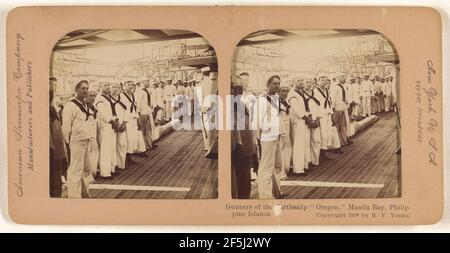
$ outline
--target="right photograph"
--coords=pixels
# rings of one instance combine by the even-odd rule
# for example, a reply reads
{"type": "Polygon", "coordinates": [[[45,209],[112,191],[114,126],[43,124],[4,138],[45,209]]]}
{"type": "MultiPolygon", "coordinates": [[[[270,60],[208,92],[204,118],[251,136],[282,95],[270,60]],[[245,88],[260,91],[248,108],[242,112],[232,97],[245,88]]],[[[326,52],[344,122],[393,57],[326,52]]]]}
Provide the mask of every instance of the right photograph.
{"type": "Polygon", "coordinates": [[[250,34],[240,41],[235,49],[231,71],[231,110],[233,114],[229,121],[232,131],[231,191],[233,199],[351,199],[374,198],[401,198],[401,164],[400,121],[401,113],[399,92],[400,76],[400,60],[394,44],[382,34],[372,30],[355,29],[285,30],[276,29],[259,31],[250,34]]]}

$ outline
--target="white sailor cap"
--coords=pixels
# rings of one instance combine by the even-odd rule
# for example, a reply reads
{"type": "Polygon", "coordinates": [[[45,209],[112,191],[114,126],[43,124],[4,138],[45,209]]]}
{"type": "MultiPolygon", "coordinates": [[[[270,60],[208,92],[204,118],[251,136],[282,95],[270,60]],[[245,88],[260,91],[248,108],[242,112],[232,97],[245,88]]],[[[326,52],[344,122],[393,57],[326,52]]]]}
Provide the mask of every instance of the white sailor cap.
{"type": "Polygon", "coordinates": [[[328,73],[320,72],[322,73],[317,73],[316,77],[319,81],[320,78],[329,78],[329,74],[328,73]]]}
{"type": "Polygon", "coordinates": [[[102,78],[98,78],[96,79],[97,83],[101,84],[106,83],[110,83],[112,82],[112,78],[106,77],[100,77],[102,78]]]}
{"type": "Polygon", "coordinates": [[[345,73],[340,72],[336,72],[334,76],[335,78],[344,77],[345,79],[345,73]]]}
{"type": "Polygon", "coordinates": [[[145,76],[140,76],[142,77],[138,77],[136,80],[136,83],[141,83],[146,81],[150,81],[148,80],[150,79],[145,76]]]}
{"type": "Polygon", "coordinates": [[[309,80],[307,79],[311,80],[314,80],[314,75],[313,75],[309,73],[303,75],[300,77],[304,80],[309,80]]]}
{"type": "Polygon", "coordinates": [[[94,85],[94,83],[90,83],[89,86],[88,91],[89,93],[93,92],[94,93],[98,93],[99,91],[99,84],[95,83],[94,85]]]}
{"type": "Polygon", "coordinates": [[[90,86],[89,84],[89,80],[88,82],[87,78],[79,78],[75,79],[72,85],[74,91],[76,87],[80,82],[84,82],[88,84],[88,86],[90,86]]]}
{"type": "Polygon", "coordinates": [[[280,85],[280,89],[283,88],[291,88],[292,80],[288,79],[290,80],[282,81],[280,85]]]}
{"type": "Polygon", "coordinates": [[[121,79],[117,77],[111,79],[111,83],[114,83],[119,84],[121,81],[121,79]]]}
{"type": "Polygon", "coordinates": [[[121,82],[123,83],[130,82],[130,81],[134,83],[134,79],[131,77],[125,77],[125,76],[121,78],[121,82]]]}

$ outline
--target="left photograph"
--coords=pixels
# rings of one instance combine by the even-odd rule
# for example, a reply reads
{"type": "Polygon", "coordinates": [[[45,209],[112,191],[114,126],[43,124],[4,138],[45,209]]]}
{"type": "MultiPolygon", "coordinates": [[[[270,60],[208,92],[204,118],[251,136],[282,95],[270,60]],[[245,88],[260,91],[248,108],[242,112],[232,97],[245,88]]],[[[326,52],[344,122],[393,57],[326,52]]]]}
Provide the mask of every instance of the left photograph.
{"type": "Polygon", "coordinates": [[[218,93],[217,76],[218,68],[216,54],[213,47],[197,33],[181,30],[151,30],[133,29],[129,30],[79,30],[68,33],[57,42],[50,57],[49,76],[49,191],[52,198],[140,199],[214,199],[218,197],[218,131],[214,128],[216,105],[214,98],[218,93]]]}

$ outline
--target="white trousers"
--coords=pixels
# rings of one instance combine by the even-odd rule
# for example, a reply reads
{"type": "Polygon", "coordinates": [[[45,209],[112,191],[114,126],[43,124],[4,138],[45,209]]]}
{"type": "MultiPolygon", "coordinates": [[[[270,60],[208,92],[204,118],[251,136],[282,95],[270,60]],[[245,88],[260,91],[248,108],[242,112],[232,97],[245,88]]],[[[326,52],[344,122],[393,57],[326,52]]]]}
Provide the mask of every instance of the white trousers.
{"type": "Polygon", "coordinates": [[[138,130],[136,134],[137,134],[137,147],[138,153],[145,152],[146,152],[146,147],[142,131],[138,130]]]}
{"type": "Polygon", "coordinates": [[[166,101],[165,102],[165,116],[166,120],[168,120],[172,118],[172,101],[170,100],[166,101]]]}
{"type": "Polygon", "coordinates": [[[114,130],[110,124],[106,124],[100,128],[100,155],[99,159],[100,169],[100,177],[110,177],[111,173],[115,172],[115,164],[114,157],[116,146],[116,140],[114,130]]]}
{"type": "Polygon", "coordinates": [[[90,139],[88,145],[88,150],[90,158],[90,175],[89,179],[92,180],[93,180],[97,172],[99,159],[99,148],[98,143],[96,138],[94,139],[90,139]]]}
{"type": "Polygon", "coordinates": [[[115,162],[116,166],[120,169],[125,169],[125,162],[127,150],[127,141],[126,132],[122,132],[120,133],[116,133],[116,152],[114,152],[115,154],[115,162]]]}
{"type": "Polygon", "coordinates": [[[293,150],[291,138],[289,133],[286,135],[281,137],[281,147],[283,158],[283,175],[286,175],[289,171],[291,163],[292,154],[293,150]]]}
{"type": "Polygon", "coordinates": [[[260,166],[258,172],[258,191],[260,199],[271,199],[279,197],[281,195],[280,184],[280,179],[282,174],[283,168],[282,170],[283,162],[280,140],[274,141],[261,141],[261,159],[260,166]]]}
{"type": "Polygon", "coordinates": [[[320,124],[319,130],[320,128],[321,147],[319,148],[326,150],[328,149],[328,143],[330,142],[331,136],[331,115],[327,114],[326,116],[319,118],[320,124]]]}
{"type": "Polygon", "coordinates": [[[392,95],[388,95],[384,100],[385,106],[385,112],[386,112],[390,111],[391,107],[392,99],[392,95]]]}
{"type": "Polygon", "coordinates": [[[319,128],[315,128],[311,129],[310,143],[311,157],[311,163],[314,165],[319,165],[319,158],[321,146],[321,141],[320,130],[320,126],[319,128]]]}
{"type": "Polygon", "coordinates": [[[165,118],[164,114],[164,110],[166,110],[162,107],[161,109],[157,110],[155,118],[155,121],[160,122],[163,118],[164,116],[165,118]]]}
{"type": "Polygon", "coordinates": [[[304,168],[307,169],[308,169],[309,164],[312,160],[311,155],[311,129],[309,128],[305,125],[304,145],[304,155],[305,153],[304,160],[304,168]]]}
{"type": "Polygon", "coordinates": [[[69,143],[70,149],[70,164],[67,173],[67,186],[68,198],[89,198],[89,186],[90,164],[90,158],[88,146],[89,146],[89,140],[81,140],[79,141],[74,141],[69,143]]]}
{"type": "Polygon", "coordinates": [[[358,117],[360,112],[360,108],[359,110],[360,105],[359,104],[355,104],[352,111],[352,116],[354,117],[358,117]]]}
{"type": "Polygon", "coordinates": [[[331,136],[329,144],[329,146],[335,149],[337,149],[341,147],[339,136],[337,131],[336,127],[332,126],[331,129],[331,136]]]}
{"type": "Polygon", "coordinates": [[[294,139],[292,156],[293,164],[293,172],[296,173],[304,173],[304,169],[307,168],[308,162],[306,162],[306,168],[305,165],[306,157],[305,146],[305,140],[306,132],[307,128],[304,120],[297,120],[295,124],[294,125],[294,139]]]}
{"type": "Polygon", "coordinates": [[[358,108],[359,110],[358,115],[360,116],[364,116],[363,109],[363,99],[364,98],[360,97],[359,102],[360,100],[358,108]]]}
{"type": "Polygon", "coordinates": [[[134,153],[144,152],[146,151],[145,144],[142,133],[142,131],[138,130],[137,121],[136,117],[131,119],[126,124],[126,129],[127,149],[127,153],[133,154],[134,153]]]}
{"type": "Polygon", "coordinates": [[[363,111],[363,115],[361,116],[368,116],[366,115],[370,116],[371,114],[371,97],[363,97],[362,100],[363,111]]]}
{"type": "Polygon", "coordinates": [[[346,110],[344,110],[345,119],[347,128],[347,136],[349,137],[353,135],[353,132],[350,126],[350,121],[349,112],[346,108],[346,110]]]}
{"type": "Polygon", "coordinates": [[[211,124],[209,114],[200,112],[201,113],[202,127],[202,133],[204,146],[204,150],[208,152],[207,153],[211,152],[211,148],[216,140],[218,136],[213,132],[215,131],[210,124],[211,124]]]}

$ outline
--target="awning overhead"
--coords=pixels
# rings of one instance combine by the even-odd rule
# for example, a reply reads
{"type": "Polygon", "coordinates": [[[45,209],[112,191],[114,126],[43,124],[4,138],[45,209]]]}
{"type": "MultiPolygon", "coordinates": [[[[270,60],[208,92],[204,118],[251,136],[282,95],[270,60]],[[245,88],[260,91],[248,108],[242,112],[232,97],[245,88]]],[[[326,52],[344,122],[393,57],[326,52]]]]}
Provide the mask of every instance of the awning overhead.
{"type": "Polygon", "coordinates": [[[197,38],[202,37],[198,34],[193,32],[177,30],[152,30],[136,29],[134,30],[80,30],[69,33],[57,42],[54,48],[54,51],[58,51],[80,49],[121,45],[152,42],[197,38]]]}
{"type": "Polygon", "coordinates": [[[279,42],[286,40],[310,40],[327,39],[348,37],[368,35],[373,35],[378,34],[377,32],[372,30],[354,29],[337,29],[309,30],[286,30],[279,29],[275,30],[269,30],[261,31],[250,34],[244,39],[239,42],[238,46],[257,45],[263,44],[267,44],[279,42]]]}

